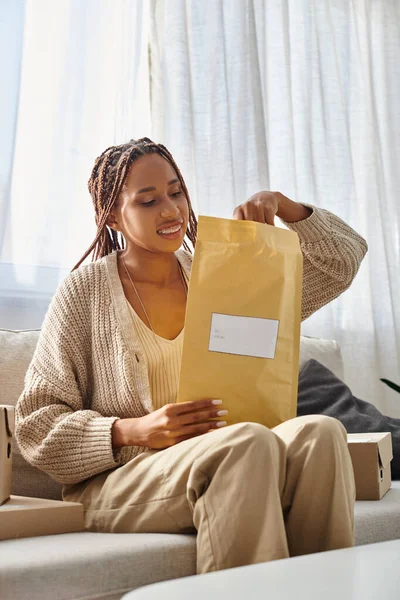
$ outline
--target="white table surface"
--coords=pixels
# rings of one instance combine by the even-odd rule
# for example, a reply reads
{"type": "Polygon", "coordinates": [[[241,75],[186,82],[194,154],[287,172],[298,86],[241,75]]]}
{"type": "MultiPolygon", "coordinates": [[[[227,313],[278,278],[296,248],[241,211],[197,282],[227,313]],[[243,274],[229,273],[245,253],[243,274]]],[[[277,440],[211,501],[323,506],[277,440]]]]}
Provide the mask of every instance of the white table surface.
{"type": "Polygon", "coordinates": [[[123,596],[123,600],[254,600],[390,600],[400,599],[400,540],[396,540],[352,548],[281,560],[163,582],[139,588],[123,596]]]}

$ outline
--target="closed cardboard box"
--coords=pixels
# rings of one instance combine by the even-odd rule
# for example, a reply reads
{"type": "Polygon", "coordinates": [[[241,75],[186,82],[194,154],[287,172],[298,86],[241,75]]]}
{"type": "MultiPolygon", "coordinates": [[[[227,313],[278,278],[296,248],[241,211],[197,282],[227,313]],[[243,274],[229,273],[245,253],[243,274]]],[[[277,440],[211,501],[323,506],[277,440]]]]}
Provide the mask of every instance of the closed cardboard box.
{"type": "Polygon", "coordinates": [[[84,528],[83,505],[79,503],[59,501],[18,496],[11,496],[9,500],[0,507],[0,540],[56,534],[82,531],[84,528]]]}
{"type": "Polygon", "coordinates": [[[12,455],[11,451],[14,428],[14,414],[15,410],[13,406],[0,405],[0,505],[4,503],[10,496],[11,492],[12,462],[12,455]]]}
{"type": "Polygon", "coordinates": [[[390,463],[393,457],[391,433],[368,433],[348,434],[348,446],[353,465],[356,487],[356,500],[380,500],[391,487],[391,468],[390,463]]]}

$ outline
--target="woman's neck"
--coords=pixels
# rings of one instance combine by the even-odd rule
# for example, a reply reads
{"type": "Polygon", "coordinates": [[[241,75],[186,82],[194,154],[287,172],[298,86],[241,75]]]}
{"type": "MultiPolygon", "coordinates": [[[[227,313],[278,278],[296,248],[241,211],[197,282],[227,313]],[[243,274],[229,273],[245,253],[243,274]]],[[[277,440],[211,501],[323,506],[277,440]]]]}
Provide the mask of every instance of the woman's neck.
{"type": "Polygon", "coordinates": [[[118,269],[121,274],[125,274],[125,267],[126,267],[132,280],[136,283],[150,284],[161,288],[168,287],[181,280],[179,269],[179,263],[175,253],[152,253],[147,251],[142,253],[133,252],[126,249],[118,252],[117,261],[118,259],[118,269]]]}

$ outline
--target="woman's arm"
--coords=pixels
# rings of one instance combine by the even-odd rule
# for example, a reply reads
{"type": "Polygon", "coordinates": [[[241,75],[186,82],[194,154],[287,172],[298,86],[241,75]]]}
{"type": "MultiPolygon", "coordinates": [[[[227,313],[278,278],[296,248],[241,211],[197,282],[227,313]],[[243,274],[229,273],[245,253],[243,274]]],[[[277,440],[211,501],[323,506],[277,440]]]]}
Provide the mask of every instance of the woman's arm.
{"type": "Polygon", "coordinates": [[[276,215],[284,222],[289,223],[298,222],[310,217],[313,212],[313,209],[302,204],[297,203],[282,195],[282,197],[279,202],[276,215]]]}
{"type": "Polygon", "coordinates": [[[29,463],[42,470],[61,483],[75,483],[108,469],[118,466],[111,444],[111,428],[117,417],[105,417],[95,411],[85,409],[85,400],[87,396],[85,346],[87,338],[84,329],[88,311],[76,296],[72,299],[64,282],[54,297],[46,316],[35,353],[25,378],[25,387],[16,407],[16,438],[22,454],[29,463]]]}
{"type": "Polygon", "coordinates": [[[274,217],[278,216],[289,228],[298,234],[303,257],[303,275],[302,320],[306,319],[317,310],[337,297],[350,286],[368,249],[366,241],[340,218],[326,210],[294,202],[279,192],[258,192],[234,210],[233,218],[251,220],[274,225],[274,217]]]}
{"type": "Polygon", "coordinates": [[[306,205],[302,206],[313,211],[304,219],[292,222],[281,217],[286,226],[298,234],[303,257],[302,321],[306,319],[320,308],[333,300],[349,288],[357,273],[368,248],[366,241],[348,225],[338,217],[326,210],[306,205]]]}

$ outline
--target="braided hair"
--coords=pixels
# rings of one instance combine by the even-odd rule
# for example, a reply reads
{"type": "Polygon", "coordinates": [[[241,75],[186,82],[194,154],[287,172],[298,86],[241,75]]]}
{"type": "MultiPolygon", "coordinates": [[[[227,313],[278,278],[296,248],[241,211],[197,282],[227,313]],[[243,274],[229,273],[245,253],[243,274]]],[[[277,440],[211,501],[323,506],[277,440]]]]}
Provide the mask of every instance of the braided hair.
{"type": "MultiPolygon", "coordinates": [[[[109,147],[97,158],[88,183],[88,188],[91,195],[95,211],[95,219],[97,227],[97,232],[95,238],[90,246],[72,270],[78,268],[91,252],[93,261],[105,256],[116,250],[125,249],[125,242],[123,236],[107,225],[107,219],[119,196],[133,162],[144,155],[157,153],[167,160],[176,172],[187,200],[189,209],[189,221],[186,235],[195,248],[197,233],[197,221],[190,200],[187,188],[181,173],[174,159],[165,146],[156,143],[146,137],[135,140],[131,140],[125,144],[109,147]]],[[[185,239],[183,243],[185,249],[192,253],[185,239]]]]}

